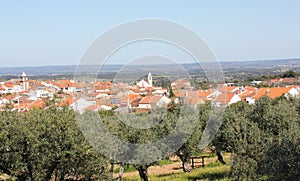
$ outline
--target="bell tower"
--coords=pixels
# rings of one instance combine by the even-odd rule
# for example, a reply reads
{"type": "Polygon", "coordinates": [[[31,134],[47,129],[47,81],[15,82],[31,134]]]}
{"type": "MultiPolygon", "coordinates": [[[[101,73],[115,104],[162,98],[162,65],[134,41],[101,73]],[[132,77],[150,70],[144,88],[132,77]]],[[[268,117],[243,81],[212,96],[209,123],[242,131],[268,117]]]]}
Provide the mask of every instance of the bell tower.
{"type": "Polygon", "coordinates": [[[150,72],[149,71],[148,77],[148,81],[149,87],[152,87],[152,76],[150,72]]]}
{"type": "Polygon", "coordinates": [[[29,87],[28,77],[25,73],[24,71],[20,77],[20,84],[22,87],[22,91],[27,91],[29,87]]]}

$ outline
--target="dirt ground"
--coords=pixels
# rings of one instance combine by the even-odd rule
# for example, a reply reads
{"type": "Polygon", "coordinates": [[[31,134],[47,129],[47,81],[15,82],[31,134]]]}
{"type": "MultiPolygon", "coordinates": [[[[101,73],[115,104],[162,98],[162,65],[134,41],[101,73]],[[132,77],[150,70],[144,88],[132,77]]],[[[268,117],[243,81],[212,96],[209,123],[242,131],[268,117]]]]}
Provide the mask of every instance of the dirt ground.
{"type": "MultiPolygon", "coordinates": [[[[177,160],[176,162],[167,165],[157,166],[150,166],[148,169],[148,174],[151,175],[171,174],[174,173],[183,172],[181,160],[177,160]]],[[[205,162],[204,160],[205,165],[215,162],[217,162],[217,158],[215,157],[211,157],[213,158],[205,158],[205,162]]],[[[123,173],[123,177],[135,176],[139,175],[137,170],[133,172],[131,172],[123,173]]],[[[199,160],[201,159],[195,159],[195,167],[197,168],[201,167],[201,163],[196,163],[201,161],[199,160]]],[[[223,157],[225,158],[229,158],[230,156],[231,155],[227,155],[223,157]]],[[[118,175],[119,174],[114,174],[114,177],[117,177],[118,175]]]]}

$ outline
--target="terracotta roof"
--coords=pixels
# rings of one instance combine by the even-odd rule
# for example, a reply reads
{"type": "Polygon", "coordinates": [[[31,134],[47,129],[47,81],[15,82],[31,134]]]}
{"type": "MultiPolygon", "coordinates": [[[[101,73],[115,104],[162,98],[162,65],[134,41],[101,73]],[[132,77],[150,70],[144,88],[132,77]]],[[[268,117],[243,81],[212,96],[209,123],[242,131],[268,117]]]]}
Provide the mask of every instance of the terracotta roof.
{"type": "Polygon", "coordinates": [[[52,83],[60,88],[71,87],[78,87],[78,83],[68,80],[61,80],[57,82],[53,81],[52,83]]]}
{"type": "Polygon", "coordinates": [[[273,98],[280,97],[280,96],[285,94],[293,88],[291,87],[277,87],[275,88],[262,88],[258,90],[257,94],[252,98],[257,99],[258,99],[262,97],[263,96],[267,96],[273,99],[273,98]]]}
{"type": "Polygon", "coordinates": [[[220,92],[226,93],[233,92],[239,89],[237,88],[239,87],[233,86],[224,86],[226,87],[222,87],[218,89],[220,92]]]}
{"type": "Polygon", "coordinates": [[[130,103],[137,99],[143,98],[142,97],[142,96],[138,94],[128,94],[130,95],[121,98],[121,103],[127,103],[127,102],[129,98],[129,101],[130,103]]]}
{"type": "Polygon", "coordinates": [[[83,109],[83,110],[88,111],[94,111],[98,109],[99,108],[101,107],[97,105],[92,105],[90,106],[89,106],[83,109]]]}
{"type": "Polygon", "coordinates": [[[186,97],[187,91],[185,90],[173,90],[173,92],[176,98],[177,97],[186,97]]]}
{"type": "Polygon", "coordinates": [[[280,80],[280,78],[275,78],[269,81],[272,83],[276,82],[280,80]]]}
{"type": "Polygon", "coordinates": [[[112,86],[112,83],[110,82],[95,82],[94,84],[97,86],[105,85],[106,86],[112,86]]]}
{"type": "Polygon", "coordinates": [[[163,97],[161,96],[147,96],[143,98],[139,103],[140,104],[155,104],[163,97]]]}
{"type": "Polygon", "coordinates": [[[152,87],[146,87],[145,90],[148,91],[154,90],[154,88],[152,87]]]}
{"type": "Polygon", "coordinates": [[[58,102],[58,106],[70,106],[71,105],[78,100],[79,100],[79,98],[75,98],[71,96],[69,96],[69,97],[65,99],[59,103],[58,102]]]}
{"type": "Polygon", "coordinates": [[[213,91],[211,90],[205,90],[207,91],[202,90],[198,90],[197,93],[198,96],[201,97],[207,97],[211,94],[212,94],[213,91]]]}
{"type": "Polygon", "coordinates": [[[4,86],[8,88],[13,88],[15,85],[9,82],[8,83],[4,83],[4,86]]]}
{"type": "Polygon", "coordinates": [[[33,100],[29,100],[25,101],[19,104],[15,104],[14,107],[15,109],[19,109],[19,107],[21,111],[29,111],[31,109],[45,108],[46,105],[44,101],[43,100],[39,100],[31,101],[33,100]]]}
{"type": "Polygon", "coordinates": [[[130,90],[136,93],[145,93],[146,91],[147,90],[143,90],[136,88],[131,88],[130,90]]]}
{"type": "Polygon", "coordinates": [[[204,104],[205,102],[206,101],[201,98],[195,98],[189,97],[186,99],[186,103],[189,104],[193,105],[204,104]]]}
{"type": "Polygon", "coordinates": [[[236,93],[226,93],[218,95],[214,101],[215,102],[219,102],[225,104],[229,103],[232,98],[235,94],[236,93]]]}
{"type": "Polygon", "coordinates": [[[258,91],[258,89],[254,87],[250,86],[246,86],[248,87],[243,88],[242,92],[240,92],[239,97],[240,95],[241,99],[245,99],[247,97],[253,97],[258,91]]]}
{"type": "Polygon", "coordinates": [[[246,90],[240,94],[239,95],[243,101],[246,97],[253,97],[256,93],[256,91],[248,90],[246,90]]]}
{"type": "Polygon", "coordinates": [[[112,88],[112,83],[110,82],[95,82],[94,87],[96,90],[103,90],[112,88]]]}
{"type": "Polygon", "coordinates": [[[28,105],[27,106],[28,109],[37,108],[44,108],[46,104],[45,103],[43,100],[38,100],[34,101],[28,105]]]}

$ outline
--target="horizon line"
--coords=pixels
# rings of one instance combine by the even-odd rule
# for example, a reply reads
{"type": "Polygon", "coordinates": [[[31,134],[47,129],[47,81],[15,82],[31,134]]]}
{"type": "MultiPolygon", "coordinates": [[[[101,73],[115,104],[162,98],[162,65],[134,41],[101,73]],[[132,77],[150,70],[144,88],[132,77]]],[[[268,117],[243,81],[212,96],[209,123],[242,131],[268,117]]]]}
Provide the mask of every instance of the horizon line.
{"type": "MultiPolygon", "coordinates": [[[[222,60],[216,61],[219,63],[234,63],[251,62],[268,61],[273,61],[290,60],[300,60],[300,57],[296,58],[290,58],[272,59],[261,59],[239,60],[222,60]]],[[[0,66],[0,68],[27,68],[32,67],[30,68],[41,67],[48,67],[65,66],[78,66],[78,64],[52,64],[54,65],[49,64],[47,65],[36,65],[12,66],[0,66]]],[[[141,66],[146,65],[171,65],[166,63],[164,64],[129,64],[132,65],[137,65],[141,66]]],[[[125,65],[127,64],[117,63],[112,63],[110,64],[106,64],[104,65],[121,66],[125,65]]],[[[181,62],[183,63],[177,63],[181,65],[188,64],[195,64],[198,62],[185,62],[187,63],[181,62]]],[[[94,66],[98,64],[96,64],[86,64],[82,66],[94,66]]],[[[200,62],[203,63],[205,62],[200,62]]]]}

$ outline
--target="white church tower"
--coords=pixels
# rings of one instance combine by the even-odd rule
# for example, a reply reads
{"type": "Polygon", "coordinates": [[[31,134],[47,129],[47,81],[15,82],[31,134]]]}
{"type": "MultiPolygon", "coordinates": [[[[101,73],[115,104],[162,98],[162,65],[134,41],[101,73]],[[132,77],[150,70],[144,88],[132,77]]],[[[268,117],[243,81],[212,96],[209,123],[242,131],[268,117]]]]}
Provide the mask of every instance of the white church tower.
{"type": "Polygon", "coordinates": [[[25,73],[24,71],[20,77],[21,81],[20,79],[20,83],[22,87],[22,91],[27,91],[29,87],[28,77],[25,73]]]}
{"type": "Polygon", "coordinates": [[[150,72],[149,71],[148,78],[148,83],[149,87],[150,87],[154,86],[152,84],[152,76],[150,72]]]}

